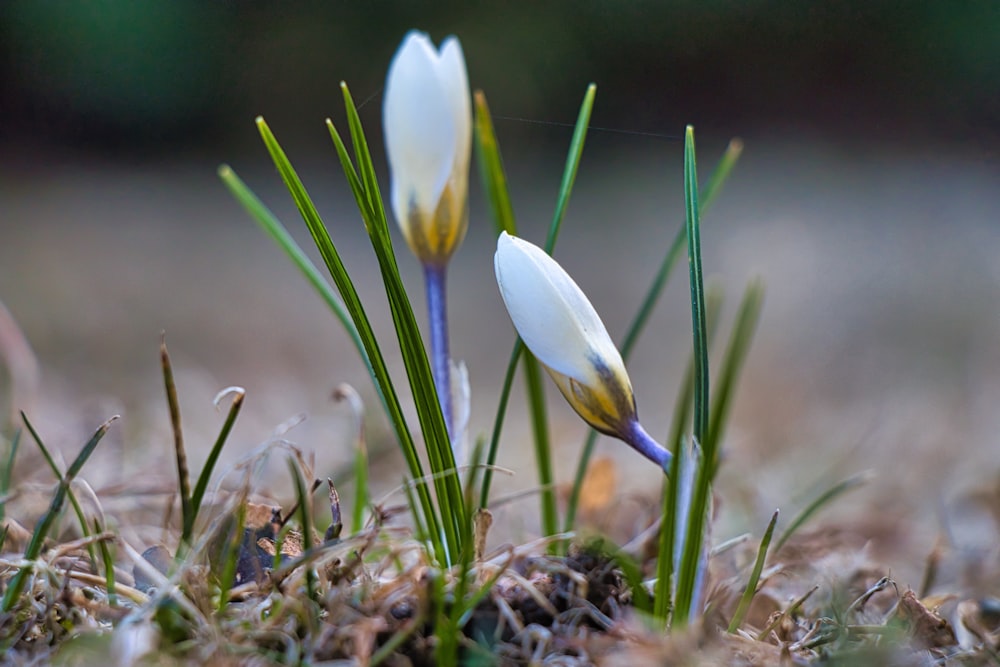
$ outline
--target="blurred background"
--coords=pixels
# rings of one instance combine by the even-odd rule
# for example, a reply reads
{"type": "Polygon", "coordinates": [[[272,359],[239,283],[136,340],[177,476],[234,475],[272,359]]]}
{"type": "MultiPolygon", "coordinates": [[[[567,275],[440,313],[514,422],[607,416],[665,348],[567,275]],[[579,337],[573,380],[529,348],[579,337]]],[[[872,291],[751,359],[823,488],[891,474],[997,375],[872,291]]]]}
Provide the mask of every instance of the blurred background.
{"type": "MultiPolygon", "coordinates": [[[[1000,379],[1000,5],[992,1],[791,3],[774,1],[470,3],[101,0],[87,3],[4,0],[0,19],[0,295],[34,348],[42,373],[37,393],[18,397],[53,446],[74,450],[109,413],[125,415],[104,452],[108,480],[170,466],[170,440],[156,349],[163,330],[174,356],[192,459],[203,458],[223,418],[210,405],[216,391],[234,383],[250,392],[226,463],[268,440],[277,426],[299,412],[310,417],[284,437],[317,452],[319,475],[334,474],[350,462],[356,425],[348,409],[328,400],[333,386],[348,381],[374,406],[370,382],[334,320],[304,282],[229,196],[214,173],[221,162],[230,164],[307,245],[307,237],[252,125],[264,114],[326,217],[380,331],[392,336],[381,285],[322,120],[343,121],[338,81],[348,81],[374,146],[381,146],[380,97],[389,59],[409,28],[462,38],[472,86],[486,91],[496,123],[522,233],[540,241],[551,215],[572,123],[588,82],[599,85],[591,133],[557,255],[590,295],[614,335],[620,338],[683,214],[680,133],[688,122],[696,127],[703,176],[733,136],[746,142],[744,158],[705,224],[705,260],[713,282],[726,290],[726,327],[747,280],[761,275],[769,289],[764,317],[735,408],[723,481],[724,533],[759,525],[774,506],[791,507],[847,474],[871,467],[878,477],[854,502],[897,517],[961,506],[970,489],[992,488],[997,475],[1000,379]]],[[[452,352],[469,364],[473,391],[473,435],[488,433],[513,335],[492,280],[492,225],[473,177],[470,233],[451,271],[452,352]]],[[[684,272],[669,289],[631,366],[642,418],[652,433],[663,434],[690,343],[684,272]]],[[[499,462],[515,472],[504,488],[531,488],[535,482],[521,400],[516,398],[499,462]]],[[[551,404],[563,480],[568,480],[585,430],[555,394],[551,404]]],[[[613,457],[630,494],[656,489],[659,474],[617,443],[602,440],[599,453],[613,457]]],[[[380,416],[369,410],[368,438],[378,455],[380,488],[391,489],[403,468],[380,416]]],[[[512,534],[533,532],[530,498],[511,504],[512,534]]],[[[424,313],[418,266],[398,247],[422,319],[424,313]]],[[[269,484],[279,484],[286,467],[279,463],[269,484]]]]}

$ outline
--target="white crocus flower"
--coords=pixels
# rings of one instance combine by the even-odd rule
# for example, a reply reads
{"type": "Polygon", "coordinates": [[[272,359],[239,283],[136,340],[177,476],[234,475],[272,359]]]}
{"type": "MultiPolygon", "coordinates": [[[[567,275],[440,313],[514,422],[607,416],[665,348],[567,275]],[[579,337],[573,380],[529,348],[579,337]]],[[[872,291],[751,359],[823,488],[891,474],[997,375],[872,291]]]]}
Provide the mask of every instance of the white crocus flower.
{"type": "Polygon", "coordinates": [[[391,175],[391,204],[397,220],[411,249],[425,266],[444,266],[464,237],[468,222],[467,198],[472,126],[470,91],[462,48],[457,38],[447,37],[438,51],[425,33],[410,31],[392,60],[387,78],[383,109],[384,135],[391,175]]]}
{"type": "Polygon", "coordinates": [[[669,464],[670,453],[651,438],[639,424],[632,387],[620,354],[596,311],[580,288],[557,262],[537,246],[504,232],[499,236],[495,258],[495,274],[502,297],[515,328],[526,346],[546,369],[567,401],[586,422],[598,431],[621,439],[661,466],[669,464]]]}

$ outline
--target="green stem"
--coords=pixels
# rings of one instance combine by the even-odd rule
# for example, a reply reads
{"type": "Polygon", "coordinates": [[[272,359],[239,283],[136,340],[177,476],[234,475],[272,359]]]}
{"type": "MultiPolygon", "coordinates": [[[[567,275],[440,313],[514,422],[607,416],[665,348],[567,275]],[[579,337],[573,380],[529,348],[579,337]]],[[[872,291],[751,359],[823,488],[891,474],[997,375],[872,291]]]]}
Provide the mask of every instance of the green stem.
{"type": "Polygon", "coordinates": [[[526,354],[524,358],[524,365],[535,446],[535,452],[539,478],[542,515],[542,529],[544,537],[558,533],[558,520],[547,415],[540,365],[532,355],[526,354]]]}
{"type": "Polygon", "coordinates": [[[504,380],[498,405],[484,472],[479,506],[485,508],[488,504],[493,473],[493,468],[497,457],[501,433],[518,360],[524,350],[523,342],[518,338],[512,350],[504,380]]]}

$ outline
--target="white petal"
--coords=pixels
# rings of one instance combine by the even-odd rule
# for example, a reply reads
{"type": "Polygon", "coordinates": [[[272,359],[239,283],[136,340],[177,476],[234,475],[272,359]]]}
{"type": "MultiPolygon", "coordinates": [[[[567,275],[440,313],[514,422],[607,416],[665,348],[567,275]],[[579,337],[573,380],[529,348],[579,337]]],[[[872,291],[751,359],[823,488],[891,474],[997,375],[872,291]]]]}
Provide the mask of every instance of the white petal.
{"type": "Polygon", "coordinates": [[[472,119],[471,102],[466,65],[462,48],[458,39],[451,35],[442,44],[440,54],[439,73],[451,107],[456,137],[454,169],[464,171],[467,167],[471,152],[472,119]]]}
{"type": "Polygon", "coordinates": [[[413,31],[408,34],[390,65],[383,106],[383,120],[386,147],[392,176],[392,205],[398,221],[406,223],[412,202],[423,211],[433,211],[452,171],[457,141],[455,123],[450,94],[442,82],[439,56],[426,34],[413,31]]]}
{"type": "Polygon", "coordinates": [[[596,311],[582,291],[558,263],[537,246],[503,232],[499,237],[495,259],[495,270],[498,284],[512,322],[526,345],[541,362],[553,370],[584,383],[593,379],[596,361],[607,367],[612,373],[626,375],[620,355],[596,311]]]}

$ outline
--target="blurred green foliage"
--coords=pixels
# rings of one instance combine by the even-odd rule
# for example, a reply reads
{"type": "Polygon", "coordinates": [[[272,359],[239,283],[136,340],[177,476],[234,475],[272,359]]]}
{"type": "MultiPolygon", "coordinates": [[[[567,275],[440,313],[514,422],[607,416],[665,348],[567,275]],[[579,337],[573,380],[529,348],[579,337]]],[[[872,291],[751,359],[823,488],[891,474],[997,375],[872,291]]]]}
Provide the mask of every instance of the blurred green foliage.
{"type": "Polygon", "coordinates": [[[572,121],[573,106],[588,81],[597,81],[601,93],[595,122],[643,130],[677,132],[684,122],[721,123],[736,129],[783,125],[834,133],[858,130],[902,136],[940,131],[945,122],[952,131],[996,130],[1000,107],[1000,2],[980,0],[958,3],[925,1],[780,2],[776,0],[695,0],[661,1],[563,0],[535,3],[288,2],[241,0],[96,0],[88,1],[4,0],[0,13],[0,92],[7,133],[32,133],[58,139],[171,144],[182,133],[198,141],[240,141],[252,116],[263,112],[275,125],[314,130],[336,106],[338,81],[348,79],[362,103],[370,94],[376,107],[388,62],[406,30],[415,27],[428,31],[436,41],[453,32],[463,40],[473,85],[487,90],[496,115],[572,121]]]}

